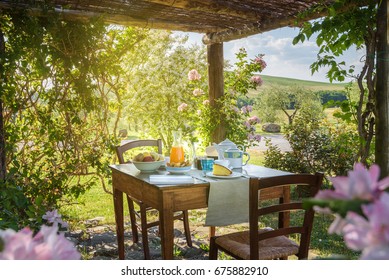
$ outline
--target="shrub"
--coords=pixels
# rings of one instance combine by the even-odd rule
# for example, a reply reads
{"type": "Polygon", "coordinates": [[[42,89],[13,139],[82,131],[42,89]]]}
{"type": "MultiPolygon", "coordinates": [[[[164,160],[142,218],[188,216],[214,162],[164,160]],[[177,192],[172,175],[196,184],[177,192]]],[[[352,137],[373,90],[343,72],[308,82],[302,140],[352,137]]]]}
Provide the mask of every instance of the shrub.
{"type": "Polygon", "coordinates": [[[352,168],[357,152],[357,135],[355,130],[351,125],[341,124],[332,125],[324,120],[315,118],[314,114],[306,114],[302,112],[295,119],[292,125],[287,127],[285,136],[291,145],[292,151],[283,153],[269,142],[265,143],[269,148],[265,153],[265,165],[269,167],[297,173],[306,173],[323,172],[328,175],[342,175],[352,168]]]}

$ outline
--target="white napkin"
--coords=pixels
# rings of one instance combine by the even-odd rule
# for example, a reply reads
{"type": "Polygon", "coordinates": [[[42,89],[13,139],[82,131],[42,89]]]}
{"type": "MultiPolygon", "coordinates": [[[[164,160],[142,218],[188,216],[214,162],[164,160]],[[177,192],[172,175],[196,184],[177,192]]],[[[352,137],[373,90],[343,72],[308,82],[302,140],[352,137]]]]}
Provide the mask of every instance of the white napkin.
{"type": "Polygon", "coordinates": [[[150,175],[150,183],[157,184],[185,184],[192,183],[195,181],[194,180],[191,176],[183,175],[176,175],[178,176],[172,175],[150,175]]]}
{"type": "Polygon", "coordinates": [[[217,181],[210,182],[210,189],[208,201],[208,207],[205,225],[208,226],[223,226],[248,222],[249,218],[249,179],[247,178],[240,177],[235,179],[221,179],[217,181]]]}

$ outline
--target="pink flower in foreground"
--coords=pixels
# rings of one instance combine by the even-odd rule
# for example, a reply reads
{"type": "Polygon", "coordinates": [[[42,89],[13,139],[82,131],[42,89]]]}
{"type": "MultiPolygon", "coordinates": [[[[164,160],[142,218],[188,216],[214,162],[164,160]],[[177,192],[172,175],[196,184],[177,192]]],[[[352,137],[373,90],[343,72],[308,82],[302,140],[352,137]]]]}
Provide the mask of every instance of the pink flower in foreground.
{"type": "Polygon", "coordinates": [[[184,103],[180,104],[182,105],[179,105],[177,109],[179,109],[177,110],[181,112],[184,111],[188,106],[188,104],[184,103]]]}
{"type": "Polygon", "coordinates": [[[348,212],[346,217],[347,225],[345,225],[343,229],[344,239],[348,247],[354,250],[361,250],[362,252],[361,259],[389,259],[389,194],[385,192],[374,203],[362,206],[363,212],[367,219],[353,212],[348,212]]]}
{"type": "MultiPolygon", "coordinates": [[[[335,218],[333,222],[331,224],[328,230],[328,234],[329,232],[330,234],[335,233],[341,235],[343,230],[344,226],[347,225],[347,221],[340,216],[339,214],[335,214],[335,218]]],[[[323,212],[321,211],[320,211],[318,212],[323,212]]]]}
{"type": "Polygon", "coordinates": [[[203,103],[203,105],[209,105],[210,103],[210,101],[208,100],[204,100],[203,103]]]}
{"type": "Polygon", "coordinates": [[[189,71],[188,74],[188,78],[190,81],[199,80],[200,80],[201,76],[198,72],[197,70],[193,69],[189,71]]]}
{"type": "Polygon", "coordinates": [[[334,190],[327,190],[319,191],[315,198],[322,199],[341,199],[345,200],[356,199],[372,200],[378,196],[380,192],[389,186],[389,177],[386,178],[378,182],[380,171],[378,165],[372,165],[368,171],[361,163],[356,163],[353,170],[348,172],[348,176],[338,176],[330,179],[334,186],[334,190]]]}
{"type": "Polygon", "coordinates": [[[7,260],[67,260],[80,259],[81,256],[72,243],[64,237],[63,233],[58,234],[58,226],[56,225],[50,227],[43,225],[39,232],[33,237],[33,233],[29,228],[25,228],[16,233],[13,229],[8,229],[4,231],[0,230],[0,239],[2,240],[4,247],[0,254],[0,259],[7,260]]]}
{"type": "Polygon", "coordinates": [[[261,77],[257,75],[256,76],[252,76],[250,79],[250,81],[256,85],[257,86],[261,86],[263,83],[263,81],[261,77]]]}

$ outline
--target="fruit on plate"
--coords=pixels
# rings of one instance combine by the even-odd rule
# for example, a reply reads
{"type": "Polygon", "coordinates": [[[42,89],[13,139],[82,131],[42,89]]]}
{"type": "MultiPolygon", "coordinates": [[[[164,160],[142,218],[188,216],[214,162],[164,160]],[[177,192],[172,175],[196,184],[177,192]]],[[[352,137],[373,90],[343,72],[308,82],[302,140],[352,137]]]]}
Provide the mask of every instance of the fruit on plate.
{"type": "Polygon", "coordinates": [[[228,176],[232,174],[232,171],[228,168],[222,165],[218,164],[214,164],[213,167],[213,175],[220,176],[228,176]]]}
{"type": "Polygon", "coordinates": [[[167,163],[167,166],[172,167],[184,167],[191,166],[191,162],[188,160],[185,161],[177,163],[175,162],[171,162],[167,163]]]}
{"type": "Polygon", "coordinates": [[[147,152],[142,152],[136,155],[133,159],[133,161],[138,162],[149,162],[160,161],[164,160],[164,156],[159,154],[155,152],[151,152],[145,151],[147,152]]]}

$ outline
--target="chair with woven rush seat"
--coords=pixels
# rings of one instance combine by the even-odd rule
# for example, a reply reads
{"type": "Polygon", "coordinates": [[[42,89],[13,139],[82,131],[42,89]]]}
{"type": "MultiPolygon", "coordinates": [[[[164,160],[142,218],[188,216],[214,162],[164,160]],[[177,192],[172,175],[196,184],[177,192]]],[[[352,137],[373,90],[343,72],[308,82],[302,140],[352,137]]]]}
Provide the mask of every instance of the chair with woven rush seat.
{"type": "Polygon", "coordinates": [[[290,201],[281,196],[277,202],[267,201],[266,206],[260,207],[259,205],[266,197],[266,193],[274,189],[284,186],[296,185],[300,188],[306,188],[308,191],[308,196],[312,197],[317,193],[321,186],[323,178],[323,174],[318,173],[314,174],[295,174],[264,178],[250,178],[249,203],[249,230],[232,233],[224,235],[211,237],[209,259],[217,260],[218,253],[218,249],[237,259],[257,260],[286,259],[290,256],[296,255],[300,259],[307,259],[314,216],[314,209],[303,209],[301,201],[290,201]],[[259,228],[260,221],[264,218],[278,213],[278,219],[289,219],[289,215],[303,215],[303,219],[293,219],[292,225],[286,220],[282,221],[278,220],[278,227],[274,229],[272,228],[259,228]],[[296,234],[300,236],[300,243],[296,242],[289,236],[296,234]]]}
{"type": "MultiPolygon", "coordinates": [[[[138,243],[139,240],[138,231],[139,228],[142,233],[142,239],[144,255],[144,259],[150,259],[150,253],[148,241],[148,234],[147,230],[152,227],[159,226],[159,220],[151,222],[147,222],[147,211],[154,209],[146,204],[145,203],[127,195],[127,199],[129,210],[132,234],[134,243],[138,243]],[[136,210],[134,206],[134,202],[139,205],[139,211],[136,210]],[[137,220],[137,218],[140,219],[140,226],[137,220]]],[[[150,139],[148,140],[133,140],[123,144],[116,147],[116,153],[120,164],[131,162],[125,160],[124,155],[128,150],[140,147],[157,147],[158,153],[162,154],[162,139],[150,139]]],[[[185,233],[186,240],[189,247],[192,247],[192,243],[190,233],[189,223],[188,216],[188,212],[189,211],[185,210],[174,215],[174,219],[183,221],[185,233]]]]}

